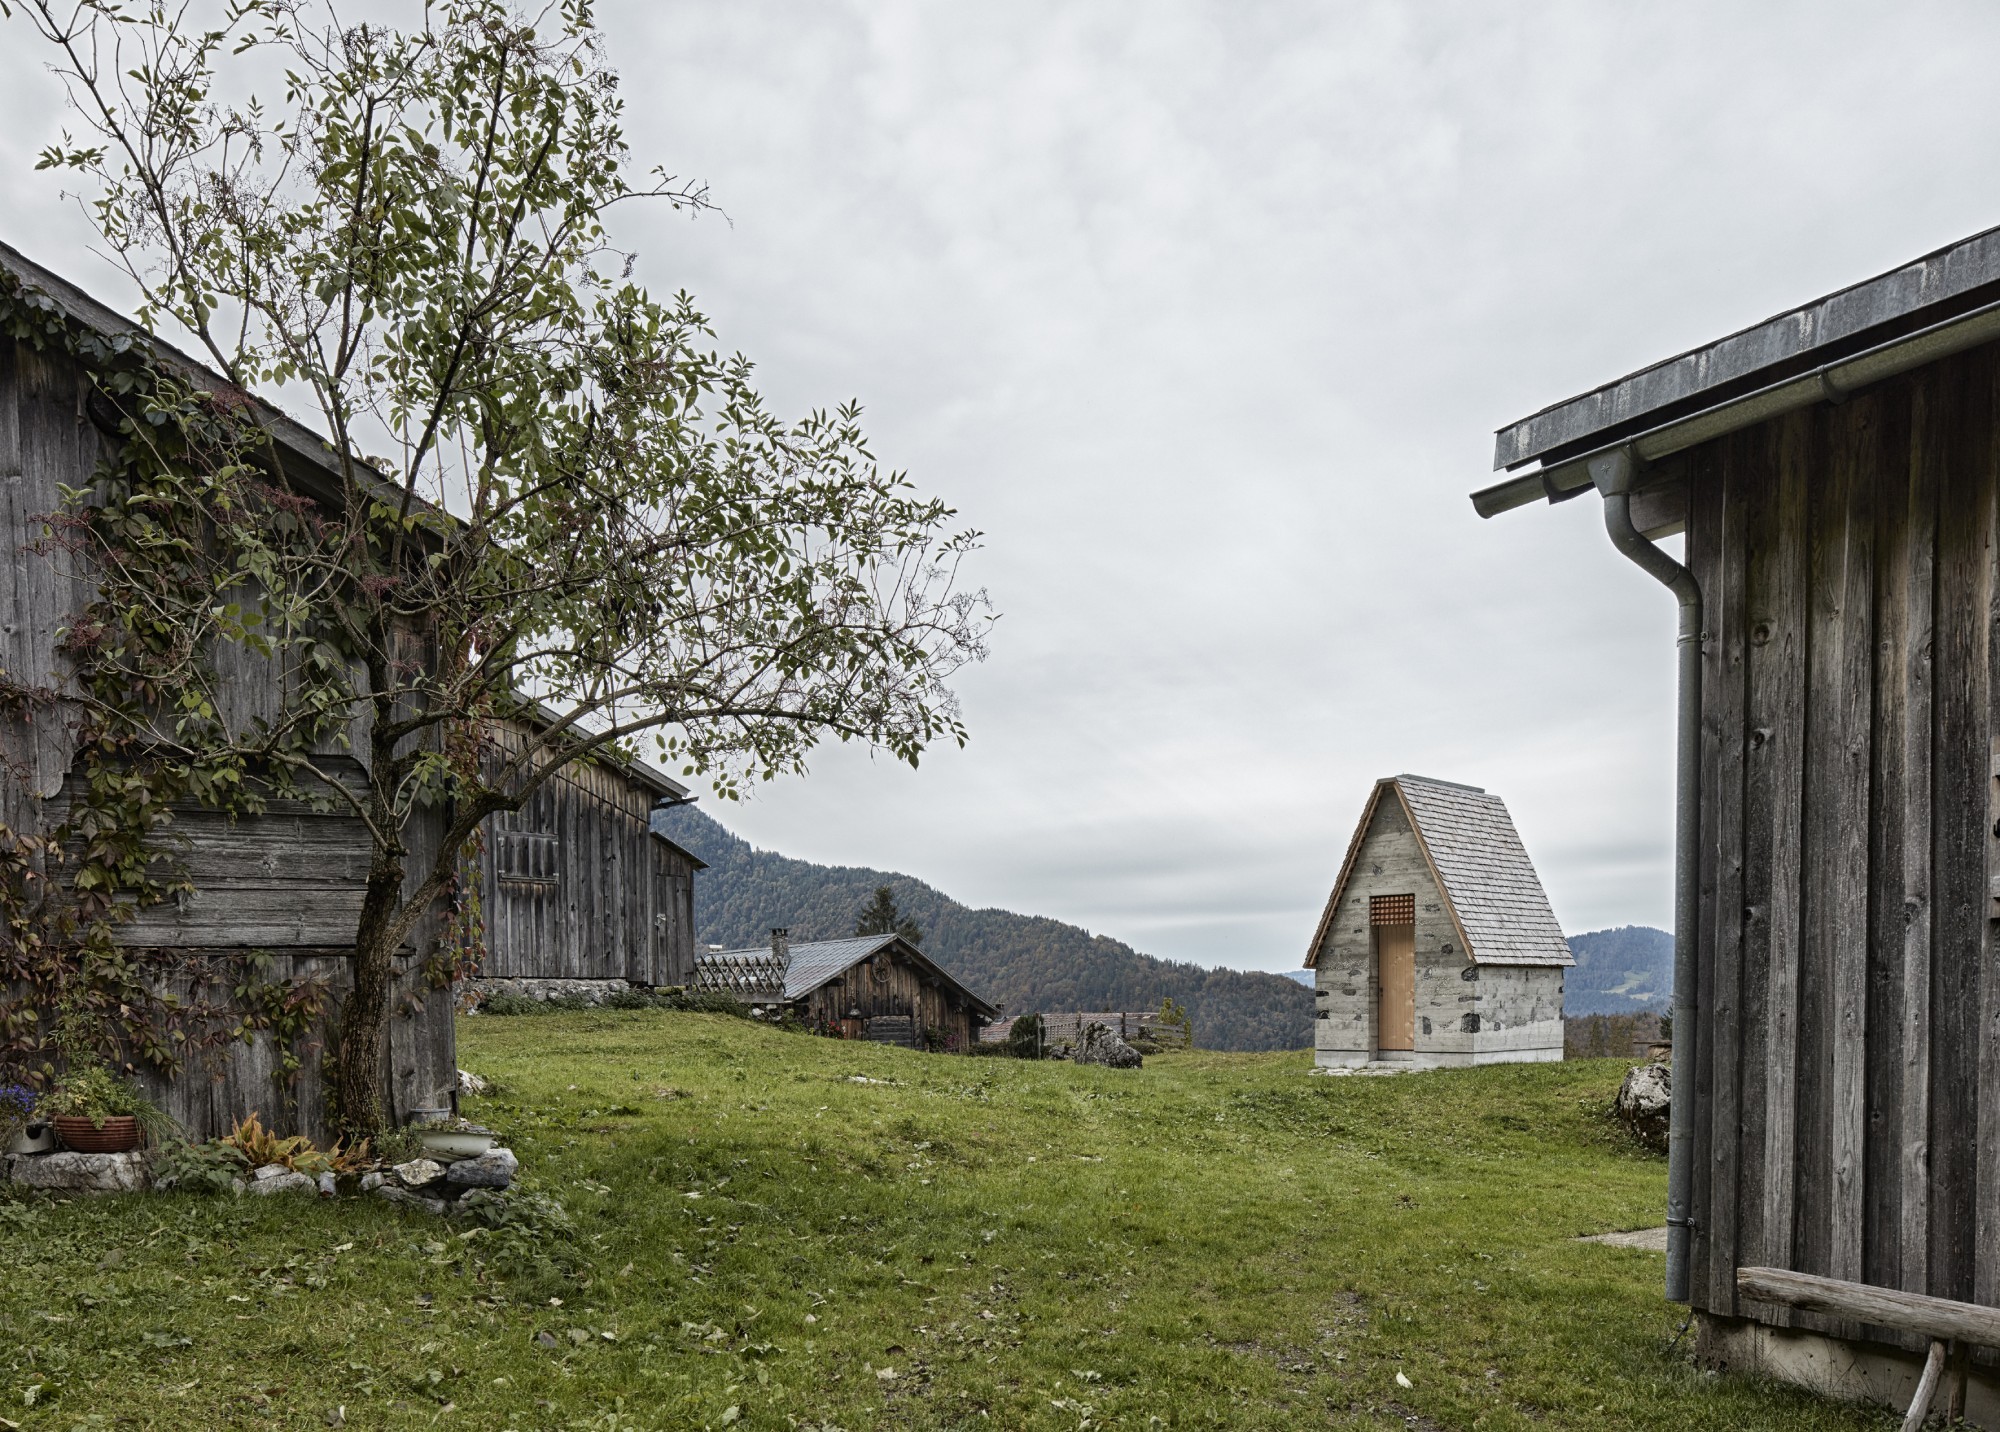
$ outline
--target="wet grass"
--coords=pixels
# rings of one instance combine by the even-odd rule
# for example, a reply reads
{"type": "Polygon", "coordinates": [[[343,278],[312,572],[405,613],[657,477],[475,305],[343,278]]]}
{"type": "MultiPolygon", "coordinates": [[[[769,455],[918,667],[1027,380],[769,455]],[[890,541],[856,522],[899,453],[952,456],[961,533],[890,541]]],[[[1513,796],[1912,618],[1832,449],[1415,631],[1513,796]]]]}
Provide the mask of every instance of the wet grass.
{"type": "Polygon", "coordinates": [[[1492,1068],[1385,1079],[1308,1079],[1306,1055],[1170,1054],[1133,1073],[937,1056],[788,1035],[721,1016],[634,1012],[475,1019],[461,1025],[461,1063],[498,1083],[467,1111],[504,1131],[533,1188],[561,1201],[576,1231],[475,1233],[365,1201],[0,1198],[0,1415],[25,1427],[916,1428],[1210,1427],[1816,1429],[1893,1427],[1889,1418],[1698,1370],[1672,1342],[1681,1314],[1659,1298],[1660,1255],[1576,1243],[1577,1235],[1658,1222],[1665,1168],[1627,1145],[1602,1115],[1622,1068],[1610,1061],[1492,1068]]]}

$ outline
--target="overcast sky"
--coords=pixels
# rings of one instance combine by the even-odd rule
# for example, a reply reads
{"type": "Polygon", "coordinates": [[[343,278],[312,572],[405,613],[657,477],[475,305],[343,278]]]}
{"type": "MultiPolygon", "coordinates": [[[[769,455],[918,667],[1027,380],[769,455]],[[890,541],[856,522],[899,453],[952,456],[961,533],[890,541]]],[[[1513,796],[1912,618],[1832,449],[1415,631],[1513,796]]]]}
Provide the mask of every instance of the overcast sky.
{"type": "MultiPolygon", "coordinates": [[[[728,218],[634,217],[625,233],[648,284],[693,291],[785,411],[859,397],[878,453],[988,534],[972,573],[1003,613],[988,661],[961,681],[971,745],[936,752],[916,771],[838,749],[742,806],[704,805],[757,845],[816,860],[900,869],[968,902],[1063,917],[1163,956],[1254,968],[1296,967],[1371,781],[1402,770],[1487,786],[1508,801],[1566,930],[1670,920],[1672,599],[1609,549],[1592,500],[1477,520],[1465,497],[1489,477],[1494,427],[2000,221],[2000,8],[1989,4],[1597,4],[879,3],[617,0],[603,5],[639,160],[707,181],[728,218]]],[[[118,290],[32,155],[61,122],[61,97],[18,19],[0,56],[0,236],[110,298],[118,290]]]]}

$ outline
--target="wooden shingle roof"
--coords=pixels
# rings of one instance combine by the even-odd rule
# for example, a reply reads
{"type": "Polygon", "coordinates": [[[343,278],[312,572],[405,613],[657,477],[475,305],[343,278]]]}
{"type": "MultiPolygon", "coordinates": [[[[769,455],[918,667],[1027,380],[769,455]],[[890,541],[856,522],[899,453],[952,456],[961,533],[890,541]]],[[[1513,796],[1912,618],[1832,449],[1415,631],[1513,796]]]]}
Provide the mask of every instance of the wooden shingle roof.
{"type": "Polygon", "coordinates": [[[1534,868],[1502,799],[1479,788],[1406,774],[1378,780],[1366,806],[1306,956],[1306,967],[1314,966],[1365,837],[1385,796],[1393,794],[1404,809],[1473,964],[1569,966],[1575,962],[1534,868]]]}
{"type": "Polygon", "coordinates": [[[916,965],[990,1021],[998,1017],[999,1009],[973,993],[907,940],[893,933],[831,940],[793,942],[789,948],[789,965],[781,965],[767,946],[698,954],[696,985],[736,990],[754,983],[760,997],[776,997],[780,987],[784,1001],[800,1000],[883,948],[893,946],[901,957],[916,965]]]}

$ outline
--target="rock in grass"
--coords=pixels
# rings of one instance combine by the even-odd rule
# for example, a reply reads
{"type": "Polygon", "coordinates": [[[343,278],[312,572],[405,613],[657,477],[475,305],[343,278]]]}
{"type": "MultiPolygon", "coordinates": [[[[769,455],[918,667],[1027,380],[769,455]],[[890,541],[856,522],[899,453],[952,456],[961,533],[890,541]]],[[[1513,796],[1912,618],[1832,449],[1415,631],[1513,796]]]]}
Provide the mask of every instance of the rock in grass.
{"type": "Polygon", "coordinates": [[[392,1184],[384,1183],[371,1190],[372,1196],[397,1205],[420,1209],[434,1215],[443,1215],[447,1205],[443,1199],[423,1197],[392,1184]]]}
{"type": "Polygon", "coordinates": [[[1671,1067],[1664,1063],[1647,1063],[1632,1068],[1624,1078],[1614,1103],[1614,1112],[1640,1142],[1653,1149],[1663,1151],[1667,1148],[1671,1101],[1671,1067]]]}
{"type": "Polygon", "coordinates": [[[446,1179],[451,1184],[469,1188],[505,1189],[510,1185],[518,1164],[516,1157],[507,1148],[492,1148],[479,1155],[454,1162],[446,1172],[446,1179]]]}
{"type": "Polygon", "coordinates": [[[80,1193],[128,1193],[144,1191],[147,1179],[146,1157],[140,1152],[98,1153],[63,1151],[48,1154],[0,1156],[0,1167],[6,1168],[14,1182],[30,1187],[80,1193]]]}
{"type": "Polygon", "coordinates": [[[489,1089],[489,1083],[485,1078],[461,1068],[457,1073],[457,1082],[458,1092],[462,1095],[485,1095],[489,1089]]]}
{"type": "Polygon", "coordinates": [[[1141,1054],[1107,1026],[1093,1022],[1084,1027],[1071,1057],[1073,1062],[1120,1069],[1141,1068],[1143,1061],[1141,1054]]]}
{"type": "Polygon", "coordinates": [[[305,1174],[276,1165],[267,1165],[256,1170],[247,1190],[254,1195],[265,1196],[283,1193],[305,1193],[317,1195],[319,1190],[317,1180],[305,1174]]]}
{"type": "Polygon", "coordinates": [[[406,1188],[416,1189],[426,1187],[442,1179],[445,1174],[444,1166],[435,1160],[427,1158],[418,1158],[395,1166],[392,1171],[400,1183],[406,1188]]]}

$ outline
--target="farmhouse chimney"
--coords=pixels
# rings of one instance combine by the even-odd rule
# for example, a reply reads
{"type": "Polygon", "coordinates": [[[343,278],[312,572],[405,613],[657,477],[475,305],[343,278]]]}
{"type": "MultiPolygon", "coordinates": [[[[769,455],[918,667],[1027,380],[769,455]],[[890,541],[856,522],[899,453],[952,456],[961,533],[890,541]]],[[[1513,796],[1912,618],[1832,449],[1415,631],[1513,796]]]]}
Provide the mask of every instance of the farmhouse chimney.
{"type": "Polygon", "coordinates": [[[773,955],[782,969],[788,972],[791,961],[790,941],[788,928],[772,928],[770,932],[770,947],[773,955]]]}

